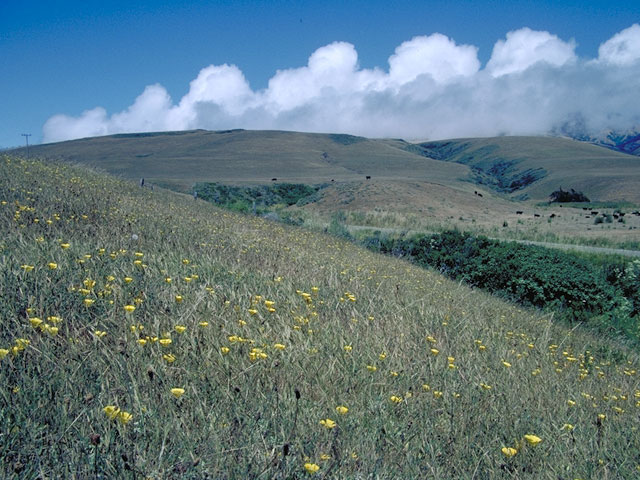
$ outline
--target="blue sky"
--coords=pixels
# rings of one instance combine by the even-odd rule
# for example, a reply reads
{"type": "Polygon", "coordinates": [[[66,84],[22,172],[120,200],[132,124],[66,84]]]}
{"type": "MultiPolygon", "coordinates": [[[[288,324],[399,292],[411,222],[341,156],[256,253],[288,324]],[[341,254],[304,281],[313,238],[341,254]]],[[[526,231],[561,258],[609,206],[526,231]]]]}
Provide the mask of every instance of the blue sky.
{"type": "Polygon", "coordinates": [[[424,138],[472,134],[539,133],[565,119],[594,119],[592,128],[606,128],[605,119],[614,117],[620,105],[628,107],[615,126],[635,121],[640,113],[637,96],[623,96],[637,88],[637,58],[608,63],[608,70],[591,65],[599,59],[599,46],[621,32],[627,32],[617,45],[635,46],[636,30],[627,30],[640,21],[637,1],[422,1],[321,1],[171,2],[67,1],[29,2],[6,0],[0,3],[0,58],[4,67],[0,79],[0,148],[23,144],[21,133],[32,133],[31,142],[43,141],[43,128],[50,119],[45,140],[57,140],[76,136],[158,128],[274,128],[424,138]],[[586,95],[620,90],[624,92],[598,109],[584,111],[575,104],[565,106],[559,118],[545,110],[533,121],[509,122],[529,108],[524,99],[531,93],[516,92],[523,84],[533,91],[556,82],[570,90],[576,82],[586,95]],[[533,64],[513,55],[517,42],[540,45],[533,64]],[[441,118],[444,111],[463,115],[468,107],[472,117],[462,123],[452,116],[448,127],[431,124],[429,118],[441,118]],[[507,45],[502,62],[492,56],[497,42],[506,40],[508,32],[518,32],[507,45]],[[438,79],[444,57],[457,59],[451,74],[438,79]],[[189,84],[198,77],[209,93],[199,98],[189,84]],[[315,51],[317,58],[332,65],[313,68],[309,62],[315,51]],[[433,62],[433,66],[413,73],[415,62],[433,62]],[[502,105],[508,105],[496,119],[487,115],[502,105]],[[513,91],[513,97],[499,99],[496,92],[513,91]],[[390,58],[396,54],[396,73],[391,73],[390,58]],[[226,65],[235,69],[202,70],[226,65]],[[313,84],[312,93],[302,92],[307,84],[313,84]],[[505,62],[518,63],[517,68],[504,67],[505,62]],[[482,99],[470,92],[487,91],[482,99]],[[295,101],[285,96],[301,91],[295,101]],[[511,122],[520,125],[510,132],[511,122]],[[278,71],[288,73],[274,79],[278,71]],[[493,128],[479,128],[483,122],[493,128]],[[594,83],[601,89],[592,93],[594,83]]]}

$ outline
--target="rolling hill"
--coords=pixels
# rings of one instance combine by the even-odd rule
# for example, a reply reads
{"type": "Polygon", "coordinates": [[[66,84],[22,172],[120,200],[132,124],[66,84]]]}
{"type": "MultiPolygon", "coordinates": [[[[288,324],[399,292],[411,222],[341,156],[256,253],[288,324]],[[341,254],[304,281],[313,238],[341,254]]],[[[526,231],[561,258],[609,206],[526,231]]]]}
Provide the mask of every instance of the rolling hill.
{"type": "Polygon", "coordinates": [[[565,189],[572,188],[585,193],[591,200],[640,202],[640,158],[600,147],[591,144],[563,138],[545,137],[498,137],[478,139],[459,139],[419,144],[425,156],[470,166],[477,182],[517,198],[546,199],[550,193],[561,187],[565,189]]]}
{"type": "Polygon", "coordinates": [[[417,178],[453,185],[468,176],[469,168],[463,165],[447,164],[407,151],[408,144],[400,140],[374,140],[347,135],[319,134],[273,131],[248,131],[244,130],[212,131],[197,131],[128,134],[89,138],[32,147],[33,154],[40,157],[61,159],[90,165],[123,177],[135,179],[143,177],[152,181],[175,183],[188,187],[197,181],[264,183],[276,178],[280,181],[314,183],[362,180],[366,177],[402,179],[417,178]]]}
{"type": "MultiPolygon", "coordinates": [[[[460,139],[414,144],[398,139],[372,139],[340,134],[315,134],[294,132],[233,130],[223,131],[195,131],[124,134],[33,146],[30,150],[32,155],[90,165],[122,177],[134,179],[140,178],[186,192],[196,182],[249,183],[268,183],[275,179],[279,181],[306,183],[354,182],[359,185],[368,175],[372,181],[394,182],[399,186],[407,181],[422,182],[418,190],[428,192],[430,188],[451,188],[467,194],[474,202],[473,190],[494,191],[506,198],[545,201],[551,192],[561,187],[583,191],[591,200],[640,202],[640,158],[587,143],[562,138],[544,137],[504,137],[473,139],[460,139]]],[[[22,148],[13,153],[26,153],[22,148]]]]}

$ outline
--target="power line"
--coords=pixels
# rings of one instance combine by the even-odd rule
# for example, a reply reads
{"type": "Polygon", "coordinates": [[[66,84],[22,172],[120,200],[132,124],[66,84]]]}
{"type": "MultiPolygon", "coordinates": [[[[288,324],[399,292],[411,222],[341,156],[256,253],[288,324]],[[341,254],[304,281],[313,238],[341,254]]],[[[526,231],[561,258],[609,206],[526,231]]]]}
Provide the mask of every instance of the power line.
{"type": "Polygon", "coordinates": [[[25,137],[26,141],[27,157],[28,159],[29,157],[29,142],[28,138],[33,134],[27,133],[22,133],[21,135],[25,137]]]}

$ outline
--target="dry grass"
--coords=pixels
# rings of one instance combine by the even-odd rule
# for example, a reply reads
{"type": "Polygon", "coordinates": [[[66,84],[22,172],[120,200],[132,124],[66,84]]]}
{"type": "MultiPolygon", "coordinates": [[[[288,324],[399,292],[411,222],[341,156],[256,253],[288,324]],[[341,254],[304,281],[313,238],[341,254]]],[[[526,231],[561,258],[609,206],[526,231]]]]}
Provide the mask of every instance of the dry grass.
{"type": "Polygon", "coordinates": [[[640,465],[638,355],[616,341],[554,324],[552,318],[524,311],[395,259],[382,257],[326,236],[234,214],[157,189],[153,192],[81,169],[4,157],[0,161],[0,264],[0,315],[0,385],[1,475],[5,478],[258,478],[494,478],[634,478],[640,465]],[[530,433],[543,440],[534,447],[523,439],[530,433]],[[500,451],[508,446],[518,452],[509,459],[500,451]]]}

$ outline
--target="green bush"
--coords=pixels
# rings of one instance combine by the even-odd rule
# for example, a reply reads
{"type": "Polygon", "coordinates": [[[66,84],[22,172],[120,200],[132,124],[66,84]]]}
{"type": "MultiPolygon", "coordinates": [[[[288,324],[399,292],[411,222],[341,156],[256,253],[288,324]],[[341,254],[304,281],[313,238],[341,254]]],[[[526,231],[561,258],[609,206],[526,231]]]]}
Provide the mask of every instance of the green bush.
{"type": "Polygon", "coordinates": [[[199,198],[236,211],[249,212],[255,201],[258,213],[264,212],[266,208],[281,204],[289,206],[310,198],[321,188],[304,184],[281,183],[270,185],[244,186],[237,186],[214,183],[196,183],[192,189],[197,193],[199,198]],[[249,205],[247,209],[241,208],[245,203],[249,205]]]}
{"type": "MultiPolygon", "coordinates": [[[[620,286],[608,282],[603,269],[584,259],[559,251],[536,246],[501,242],[454,231],[448,231],[441,234],[400,239],[382,239],[376,243],[370,240],[369,245],[384,253],[408,257],[414,262],[424,266],[429,266],[456,280],[462,280],[471,285],[525,305],[554,310],[569,320],[585,320],[597,315],[611,316],[622,304],[623,294],[620,286]]],[[[637,281],[637,275],[629,274],[628,278],[637,281]]]]}

